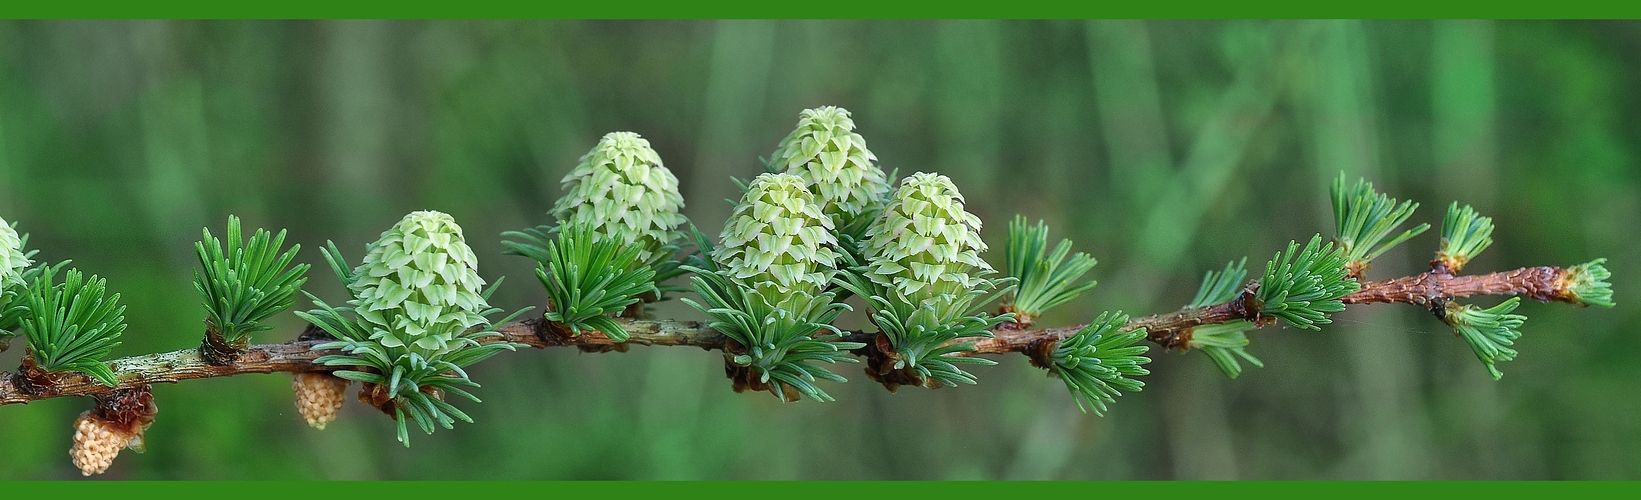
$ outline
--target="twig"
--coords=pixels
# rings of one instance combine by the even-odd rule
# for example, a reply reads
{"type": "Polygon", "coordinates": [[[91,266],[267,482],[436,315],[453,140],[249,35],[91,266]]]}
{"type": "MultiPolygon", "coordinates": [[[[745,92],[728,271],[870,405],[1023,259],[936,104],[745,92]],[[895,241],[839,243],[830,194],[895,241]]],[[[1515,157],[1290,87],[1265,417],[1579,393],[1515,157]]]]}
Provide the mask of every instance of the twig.
{"type": "MultiPolygon", "coordinates": [[[[108,362],[119,383],[111,388],[79,373],[46,374],[46,383],[40,383],[38,374],[30,380],[19,373],[0,373],[0,406],[64,396],[95,396],[151,384],[254,373],[331,371],[337,368],[314,364],[314,359],[336,352],[311,349],[324,340],[297,340],[283,343],[249,345],[237,359],[221,365],[206,362],[197,347],[168,352],[121,358],[108,362]]],[[[1442,269],[1396,279],[1366,283],[1361,290],[1343,298],[1345,304],[1400,303],[1425,307],[1451,299],[1483,295],[1523,296],[1541,301],[1576,302],[1567,292],[1567,270],[1557,267],[1543,266],[1475,276],[1453,276],[1442,269]]],[[[500,336],[491,340],[514,342],[537,348],[576,347],[589,352],[623,351],[630,345],[698,347],[707,350],[723,350],[727,339],[700,321],[618,319],[631,336],[625,343],[617,343],[598,331],[572,336],[567,328],[537,317],[504,324],[496,329],[500,336]]],[[[1247,319],[1261,326],[1274,320],[1258,314],[1253,295],[1256,285],[1250,285],[1237,298],[1224,303],[1131,319],[1125,329],[1147,328],[1148,339],[1166,348],[1183,348],[1189,342],[1192,327],[1247,319]]],[[[965,355],[988,355],[1026,352],[1074,334],[1085,325],[1023,330],[998,330],[994,338],[977,339],[975,350],[965,355]]],[[[874,345],[875,334],[857,331],[848,333],[846,340],[874,345]]],[[[308,326],[307,335],[318,333],[317,327],[308,326]]]]}

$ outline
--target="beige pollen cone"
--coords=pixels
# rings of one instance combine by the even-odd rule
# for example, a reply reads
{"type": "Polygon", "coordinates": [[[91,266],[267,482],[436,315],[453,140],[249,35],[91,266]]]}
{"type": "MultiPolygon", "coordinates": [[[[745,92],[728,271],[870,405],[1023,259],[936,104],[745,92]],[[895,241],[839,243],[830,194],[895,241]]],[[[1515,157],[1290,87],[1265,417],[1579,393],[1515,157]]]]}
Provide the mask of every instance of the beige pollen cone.
{"type": "Polygon", "coordinates": [[[109,468],[121,450],[128,446],[132,438],[130,434],[121,431],[113,425],[94,416],[90,410],[81,414],[74,423],[75,431],[70,452],[73,464],[86,476],[103,473],[109,468]]]}
{"type": "Polygon", "coordinates": [[[310,426],[322,430],[331,422],[335,420],[337,414],[346,399],[345,392],[349,384],[347,380],[325,373],[300,373],[295,376],[292,387],[296,397],[295,404],[300,414],[310,426]]]}
{"type": "Polygon", "coordinates": [[[84,412],[75,420],[73,442],[70,453],[73,464],[86,476],[104,473],[111,465],[122,449],[129,448],[139,453],[143,451],[144,444],[143,435],[145,430],[152,425],[157,408],[147,385],[134,388],[116,390],[109,394],[96,396],[97,405],[94,409],[84,412]]]}

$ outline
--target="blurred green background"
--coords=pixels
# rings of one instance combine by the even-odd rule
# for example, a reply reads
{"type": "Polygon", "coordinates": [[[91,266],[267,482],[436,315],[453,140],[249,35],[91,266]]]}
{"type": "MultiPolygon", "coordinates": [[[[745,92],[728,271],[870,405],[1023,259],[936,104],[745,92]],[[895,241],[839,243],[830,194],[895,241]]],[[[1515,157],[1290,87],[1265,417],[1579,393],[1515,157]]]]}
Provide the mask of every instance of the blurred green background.
{"type": "MultiPolygon", "coordinates": [[[[1251,350],[1268,364],[1228,381],[1202,355],[1155,352],[1145,392],[1123,396],[1104,418],[1079,413],[1063,386],[1016,355],[979,371],[980,386],[890,394],[847,365],[848,384],[826,386],[839,402],[782,404],[767,394],[732,394],[717,353],[667,347],[597,355],[562,349],[502,355],[472,370],[485,402],[464,407],[478,422],[396,443],[389,419],[351,402],[327,431],[309,430],[294,413],[287,375],[251,375],[154,387],[160,411],[145,454],[124,453],[104,478],[811,478],[1042,479],[1641,478],[1641,336],[1635,332],[1641,198],[1641,24],[1620,22],[1097,21],[1087,22],[0,22],[0,217],[17,222],[43,256],[105,275],[131,308],[120,356],[197,346],[204,313],[192,288],[193,240],[237,213],[251,226],[287,228],[314,267],[308,290],[329,301],[344,295],[315,249],[333,239],[350,258],[407,211],[432,208],[454,214],[481,257],[486,278],[511,277],[493,302],[509,309],[546,301],[524,258],[502,256],[498,233],[545,222],[561,178],[606,131],[631,130],[646,136],[681,180],[691,220],[716,235],[737,191],[729,176],[750,177],[807,106],[846,106],[885,168],[948,174],[984,221],[997,265],[1005,222],[1016,212],[1038,217],[1100,259],[1097,288],[1042,320],[1069,325],[1113,308],[1144,315],[1187,303],[1203,272],[1247,255],[1253,268],[1290,240],[1333,231],[1325,187],[1342,170],[1425,206],[1414,220],[1438,223],[1447,202],[1460,199],[1497,218],[1496,244],[1468,269],[1479,272],[1611,258],[1618,309],[1528,304],[1518,357],[1494,383],[1463,342],[1421,308],[1388,305],[1351,309],[1320,333],[1274,327],[1255,333],[1251,350]]],[[[0,408],[0,479],[79,477],[67,458],[71,421],[90,401],[65,398],[0,408]]],[[[1418,273],[1437,246],[1434,230],[1378,260],[1370,278],[1418,273]]],[[[287,313],[258,341],[288,341],[300,322],[287,313]]],[[[698,314],[671,300],[656,315],[695,318],[698,314]]],[[[15,367],[21,348],[0,355],[0,366],[15,367]]]]}

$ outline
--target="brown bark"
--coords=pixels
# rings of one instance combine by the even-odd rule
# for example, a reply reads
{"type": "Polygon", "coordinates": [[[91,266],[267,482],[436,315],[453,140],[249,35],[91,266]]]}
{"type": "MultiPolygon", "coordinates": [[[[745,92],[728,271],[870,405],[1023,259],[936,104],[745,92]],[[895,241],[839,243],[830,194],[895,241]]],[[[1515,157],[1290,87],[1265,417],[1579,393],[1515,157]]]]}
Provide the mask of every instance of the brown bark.
{"type": "MultiPolygon", "coordinates": [[[[1578,303],[1567,289],[1567,271],[1550,265],[1474,276],[1453,276],[1441,268],[1422,274],[1364,284],[1361,290],[1341,298],[1344,304],[1401,303],[1428,308],[1455,299],[1484,295],[1521,296],[1544,302],[1556,301],[1578,303]]],[[[1191,329],[1197,326],[1247,319],[1262,327],[1275,319],[1258,314],[1253,296],[1258,287],[1253,283],[1230,302],[1131,319],[1123,330],[1146,328],[1148,340],[1166,348],[1185,348],[1189,342],[1191,329]]],[[[997,330],[994,338],[980,340],[971,355],[998,354],[1021,351],[1037,340],[1056,341],[1074,334],[1086,325],[1027,330],[997,330]]]]}

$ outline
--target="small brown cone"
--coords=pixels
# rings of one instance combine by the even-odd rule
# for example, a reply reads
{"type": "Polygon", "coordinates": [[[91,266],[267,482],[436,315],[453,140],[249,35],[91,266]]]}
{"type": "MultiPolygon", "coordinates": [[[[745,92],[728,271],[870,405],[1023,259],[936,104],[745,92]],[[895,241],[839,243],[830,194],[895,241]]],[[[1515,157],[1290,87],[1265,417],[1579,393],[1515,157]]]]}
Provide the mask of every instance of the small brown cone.
{"type": "Polygon", "coordinates": [[[309,425],[322,431],[330,422],[335,420],[337,414],[346,399],[345,394],[349,381],[334,376],[327,373],[300,373],[295,376],[292,387],[296,397],[295,403],[299,412],[309,425]]]}
{"type": "Polygon", "coordinates": [[[143,451],[143,434],[154,421],[157,410],[148,386],[114,390],[110,393],[95,396],[96,407],[81,414],[74,423],[75,430],[70,454],[73,464],[87,476],[105,472],[113,462],[123,448],[130,448],[139,453],[143,451]]]}
{"type": "Polygon", "coordinates": [[[113,462],[121,450],[128,446],[132,438],[131,434],[122,431],[112,424],[94,416],[92,411],[86,411],[79,416],[74,423],[75,431],[70,452],[73,464],[80,469],[83,475],[88,476],[105,472],[113,462]]]}

